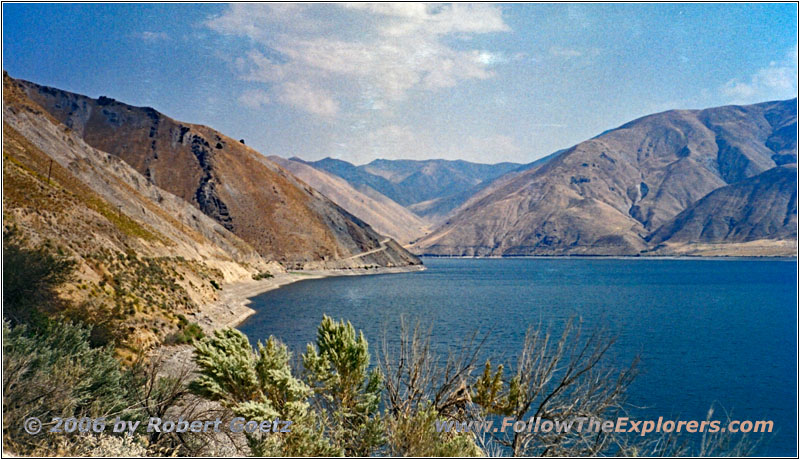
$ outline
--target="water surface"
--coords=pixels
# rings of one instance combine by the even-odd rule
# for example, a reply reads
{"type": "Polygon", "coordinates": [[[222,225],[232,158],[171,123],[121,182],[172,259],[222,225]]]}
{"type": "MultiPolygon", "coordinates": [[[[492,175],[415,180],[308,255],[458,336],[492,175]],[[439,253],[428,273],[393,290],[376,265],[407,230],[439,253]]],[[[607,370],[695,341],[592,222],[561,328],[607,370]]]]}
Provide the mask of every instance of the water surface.
{"type": "Polygon", "coordinates": [[[579,316],[587,326],[604,323],[618,335],[614,357],[624,364],[640,353],[642,372],[629,391],[630,402],[643,407],[640,416],[703,420],[712,403],[732,411],[733,419],[774,420],[776,432],[759,454],[796,456],[797,319],[796,260],[740,260],[556,259],[426,259],[427,271],[404,274],[327,278],[300,282],[257,296],[251,306],[258,312],[239,328],[254,342],[274,334],[299,353],[311,342],[323,314],[349,320],[365,333],[374,353],[386,329],[390,334],[398,328],[400,316],[418,318],[433,326],[436,345],[443,347],[460,344],[463,337],[477,330],[491,333],[485,352],[510,360],[521,345],[527,324],[542,322],[558,326],[571,317],[579,316]]]}

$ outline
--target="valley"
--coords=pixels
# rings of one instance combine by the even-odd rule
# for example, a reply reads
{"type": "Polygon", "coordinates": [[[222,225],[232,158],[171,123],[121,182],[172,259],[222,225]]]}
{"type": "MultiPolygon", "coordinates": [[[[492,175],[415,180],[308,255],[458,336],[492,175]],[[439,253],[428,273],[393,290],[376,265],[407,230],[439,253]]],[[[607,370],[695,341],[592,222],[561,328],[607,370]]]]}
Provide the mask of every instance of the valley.
{"type": "Polygon", "coordinates": [[[2,454],[11,457],[118,458],[205,458],[732,457],[797,457],[797,401],[798,95],[797,5],[786,3],[191,3],[3,3],[2,169],[3,285],[2,454]],[[246,430],[195,431],[192,426],[242,427],[246,430]],[[614,419],[631,431],[604,429],[614,419]],[[162,431],[145,429],[159,419],[162,431]]]}
{"type": "MultiPolygon", "coordinates": [[[[125,338],[132,350],[150,348],[182,325],[183,316],[215,328],[219,321],[203,319],[203,309],[218,302],[222,285],[301,270],[309,273],[346,274],[419,267],[418,255],[451,256],[792,256],[797,251],[796,100],[693,111],[671,111],[645,117],[528,164],[500,163],[494,165],[444,160],[378,160],[359,166],[331,158],[315,161],[266,156],[210,128],[177,121],[150,108],[133,107],[106,97],[92,98],[5,76],[4,83],[4,213],[7,229],[15,229],[31,244],[54,244],[78,260],[78,280],[67,289],[68,297],[95,305],[82,312],[113,329],[132,328],[125,338]]],[[[234,317],[248,314],[240,298],[228,313],[234,317]]]]}
{"type": "Polygon", "coordinates": [[[703,255],[724,256],[790,256],[797,253],[796,99],[745,106],[729,106],[696,111],[675,110],[640,118],[572,147],[524,165],[507,163],[483,165],[457,161],[433,160],[426,161],[378,160],[359,166],[329,158],[313,162],[279,159],[314,187],[323,190],[352,213],[401,242],[415,254],[442,256],[669,256],[703,255]],[[396,229],[384,224],[388,219],[400,224],[396,229]]]}

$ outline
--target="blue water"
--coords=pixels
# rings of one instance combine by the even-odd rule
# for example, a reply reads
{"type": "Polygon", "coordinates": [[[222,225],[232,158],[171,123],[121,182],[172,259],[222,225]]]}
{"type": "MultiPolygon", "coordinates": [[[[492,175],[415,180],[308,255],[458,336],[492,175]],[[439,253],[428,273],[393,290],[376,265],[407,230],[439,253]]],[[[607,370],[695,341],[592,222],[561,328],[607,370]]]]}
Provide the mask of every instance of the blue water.
{"type": "MultiPolygon", "coordinates": [[[[797,263],[791,260],[502,259],[424,259],[427,271],[417,273],[319,279],[300,282],[255,297],[251,306],[259,312],[239,328],[254,342],[275,334],[299,354],[315,339],[315,330],[323,314],[350,320],[356,328],[363,330],[375,353],[384,331],[397,331],[401,315],[433,325],[434,341],[440,347],[455,346],[476,329],[491,333],[485,349],[489,354],[509,361],[520,347],[528,323],[561,324],[570,317],[579,316],[587,326],[605,323],[618,337],[613,356],[622,365],[640,353],[642,372],[629,390],[629,402],[639,407],[640,418],[704,419],[711,404],[727,409],[735,420],[774,420],[775,430],[757,454],[797,456],[797,402],[797,263]]],[[[718,410],[714,419],[725,419],[718,410]]]]}

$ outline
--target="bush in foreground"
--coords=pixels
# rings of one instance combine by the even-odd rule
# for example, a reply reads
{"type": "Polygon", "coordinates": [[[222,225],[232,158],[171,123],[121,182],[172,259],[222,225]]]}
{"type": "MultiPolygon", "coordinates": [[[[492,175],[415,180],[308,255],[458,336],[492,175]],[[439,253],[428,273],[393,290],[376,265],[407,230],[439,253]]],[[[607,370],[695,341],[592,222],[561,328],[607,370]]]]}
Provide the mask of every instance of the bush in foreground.
{"type": "Polygon", "coordinates": [[[56,445],[60,434],[48,435],[47,430],[51,427],[47,424],[39,436],[31,436],[23,431],[23,421],[29,417],[39,417],[44,423],[55,417],[70,418],[97,417],[123,414],[128,404],[129,387],[126,373],[114,356],[111,347],[92,348],[89,341],[90,330],[79,325],[49,321],[36,330],[23,324],[12,328],[7,321],[3,326],[3,422],[4,444],[20,454],[45,445],[56,445]]]}
{"type": "Polygon", "coordinates": [[[644,438],[602,433],[596,436],[519,433],[480,434],[436,431],[434,422],[478,420],[506,416],[527,420],[531,415],[564,420],[575,416],[611,419],[624,410],[626,389],[636,375],[636,362],[620,368],[607,358],[614,341],[603,330],[584,332],[578,322],[570,321],[558,335],[541,328],[530,328],[515,363],[479,363],[483,341],[474,334],[444,357],[434,350],[431,330],[403,323],[399,331],[383,341],[377,365],[372,367],[368,342],[351,324],[324,317],[317,331],[317,339],[293,365],[289,349],[273,336],[253,348],[243,333],[228,328],[205,338],[199,328],[182,318],[180,342],[192,342],[199,376],[189,384],[193,369],[168,370],[158,358],[126,368],[115,359],[113,342],[99,347],[89,328],[68,320],[42,306],[47,299],[61,303],[56,290],[72,273],[72,263],[47,248],[27,249],[11,234],[4,234],[4,286],[4,310],[14,317],[3,322],[3,444],[8,451],[23,455],[183,455],[248,454],[260,456],[463,456],[502,455],[579,456],[748,455],[755,445],[727,434],[704,437],[699,446],[673,436],[644,438]],[[232,414],[251,420],[292,420],[291,433],[246,434],[247,449],[241,450],[234,439],[222,440],[203,435],[162,433],[130,438],[110,434],[65,436],[47,434],[48,424],[37,437],[23,432],[24,419],[35,416],[46,422],[54,417],[143,419],[152,418],[207,420],[232,414]]]}

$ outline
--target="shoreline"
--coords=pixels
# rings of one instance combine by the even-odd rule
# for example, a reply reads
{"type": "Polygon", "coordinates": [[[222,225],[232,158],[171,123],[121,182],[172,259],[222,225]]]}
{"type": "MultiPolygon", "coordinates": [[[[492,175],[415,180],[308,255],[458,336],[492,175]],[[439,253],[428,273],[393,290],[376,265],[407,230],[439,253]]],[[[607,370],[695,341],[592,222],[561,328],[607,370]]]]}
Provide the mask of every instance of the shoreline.
{"type": "Polygon", "coordinates": [[[417,257],[440,258],[485,258],[489,259],[540,258],[565,259],[649,259],[653,260],[668,259],[777,259],[785,258],[797,260],[798,250],[797,240],[767,240],[763,239],[737,243],[703,243],[671,244],[661,245],[638,253],[602,254],[583,253],[549,254],[545,253],[537,254],[481,255],[433,254],[422,254],[417,257]]]}
{"type": "MultiPolygon", "coordinates": [[[[385,267],[370,269],[335,269],[300,271],[290,271],[276,274],[271,278],[260,280],[244,280],[223,285],[219,299],[201,306],[200,311],[186,317],[197,323],[207,335],[217,330],[229,327],[235,328],[257,312],[248,306],[253,297],[299,281],[341,276],[358,276],[416,272],[426,270],[424,264],[400,267],[385,267]]],[[[180,375],[187,367],[194,369],[192,358],[193,352],[191,345],[161,345],[152,350],[152,356],[163,356],[163,368],[161,372],[165,375],[180,375]]]]}
{"type": "Polygon", "coordinates": [[[186,316],[199,325],[207,333],[227,327],[235,328],[257,312],[248,306],[253,297],[299,281],[342,276],[359,276],[414,272],[426,270],[425,265],[414,265],[401,267],[384,267],[369,269],[334,269],[299,271],[290,271],[276,274],[271,278],[260,280],[244,280],[223,285],[219,299],[201,307],[199,312],[186,316]]]}

